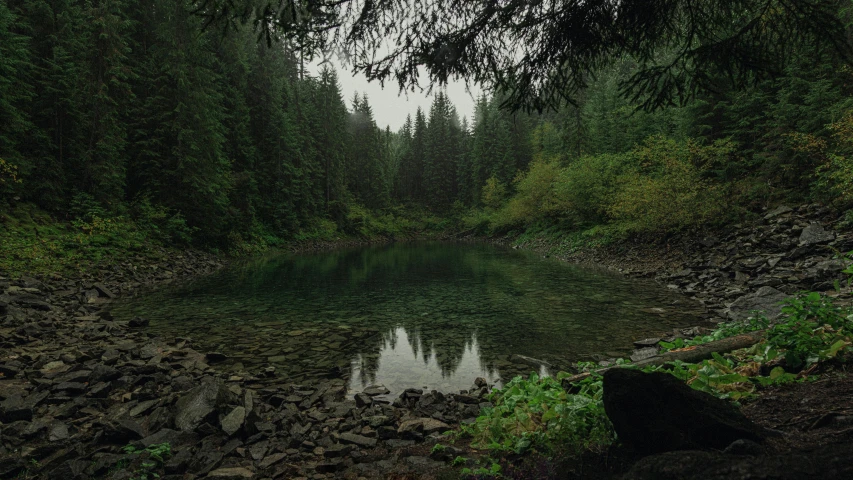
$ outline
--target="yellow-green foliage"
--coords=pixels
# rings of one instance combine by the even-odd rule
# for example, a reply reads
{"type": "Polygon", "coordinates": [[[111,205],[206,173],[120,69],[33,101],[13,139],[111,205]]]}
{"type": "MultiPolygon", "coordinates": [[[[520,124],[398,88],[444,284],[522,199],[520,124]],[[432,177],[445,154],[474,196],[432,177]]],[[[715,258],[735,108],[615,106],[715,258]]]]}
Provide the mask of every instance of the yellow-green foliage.
{"type": "Polygon", "coordinates": [[[795,133],[788,136],[795,150],[808,153],[820,163],[816,170],[818,193],[827,195],[829,199],[849,203],[853,200],[853,109],[840,120],[829,125],[829,129],[833,132],[830,141],[810,134],[795,133]]]}
{"type": "MultiPolygon", "coordinates": [[[[539,158],[515,181],[515,193],[503,206],[490,215],[491,227],[497,229],[569,222],[575,226],[598,225],[609,222],[620,231],[664,231],[704,222],[720,214],[724,205],[722,188],[706,178],[706,170],[728,161],[735,148],[732,142],[721,140],[705,147],[692,140],[682,141],[654,136],[628,153],[585,156],[562,167],[556,158],[539,158]]],[[[491,179],[484,188],[484,203],[493,210],[499,196],[492,193],[497,188],[495,179],[491,179]],[[486,202],[488,191],[490,202],[486,202]]]]}
{"type": "Polygon", "coordinates": [[[572,221],[581,224],[603,222],[606,218],[606,212],[612,197],[618,186],[618,181],[622,172],[629,163],[630,159],[627,154],[602,154],[593,156],[586,156],[572,162],[562,173],[560,182],[554,192],[561,198],[566,206],[566,211],[572,221]]]}
{"type": "Polygon", "coordinates": [[[520,175],[516,180],[516,192],[496,217],[496,225],[501,226],[520,225],[544,218],[557,218],[566,214],[567,206],[563,200],[557,193],[557,189],[560,184],[561,169],[555,159],[533,161],[531,165],[529,171],[520,175]]]}
{"type": "Polygon", "coordinates": [[[6,162],[3,158],[0,158],[0,184],[4,184],[8,181],[12,183],[21,182],[17,178],[17,168],[16,166],[6,162]]]}
{"type": "Polygon", "coordinates": [[[721,188],[703,177],[702,166],[718,162],[719,157],[728,157],[735,149],[731,142],[721,141],[708,146],[702,146],[692,140],[681,142],[655,135],[632,151],[630,156],[635,165],[620,177],[618,188],[607,211],[613,220],[627,223],[632,230],[643,231],[670,230],[701,223],[721,213],[723,206],[723,196],[721,188]]]}
{"type": "Polygon", "coordinates": [[[493,175],[486,181],[486,182],[482,190],[482,201],[485,207],[495,209],[499,208],[502,204],[506,197],[506,186],[493,175]]]}

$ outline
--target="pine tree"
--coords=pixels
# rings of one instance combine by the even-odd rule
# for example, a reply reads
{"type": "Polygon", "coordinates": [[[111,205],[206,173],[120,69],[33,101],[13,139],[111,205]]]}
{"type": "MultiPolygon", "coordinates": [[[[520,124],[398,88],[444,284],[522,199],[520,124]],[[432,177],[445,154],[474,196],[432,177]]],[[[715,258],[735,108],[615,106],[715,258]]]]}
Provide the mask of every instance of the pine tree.
{"type": "Polygon", "coordinates": [[[425,163],[426,149],[427,125],[425,115],[419,106],[416,111],[411,146],[411,170],[409,174],[412,180],[411,185],[411,198],[418,202],[425,202],[425,197],[424,168],[425,163]]]}
{"type": "Polygon", "coordinates": [[[131,32],[132,23],[126,15],[127,5],[124,0],[101,0],[87,3],[84,13],[89,25],[85,63],[84,89],[85,93],[81,101],[83,141],[74,167],[80,177],[79,189],[92,195],[104,204],[116,204],[123,200],[124,194],[127,129],[125,114],[132,98],[131,84],[134,74],[128,63],[131,46],[128,40],[131,32]]]}
{"type": "Polygon", "coordinates": [[[191,227],[198,228],[206,241],[214,241],[224,235],[229,191],[231,186],[230,165],[224,154],[225,131],[222,124],[225,116],[223,94],[217,88],[220,84],[216,60],[210,45],[210,35],[198,35],[199,20],[192,16],[179,4],[166,0],[152,0],[139,5],[144,16],[137,29],[141,36],[138,41],[148,48],[140,66],[136,96],[138,100],[134,113],[134,153],[129,174],[131,179],[131,195],[150,195],[155,201],[181,212],[191,227]]]}

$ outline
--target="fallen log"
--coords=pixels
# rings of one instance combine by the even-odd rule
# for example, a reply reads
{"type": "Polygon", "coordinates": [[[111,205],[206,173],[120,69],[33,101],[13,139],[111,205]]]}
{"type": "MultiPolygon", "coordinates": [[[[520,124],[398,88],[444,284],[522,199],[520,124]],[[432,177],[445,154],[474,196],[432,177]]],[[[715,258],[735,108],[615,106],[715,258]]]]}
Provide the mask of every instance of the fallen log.
{"type": "Polygon", "coordinates": [[[762,330],[734,336],[685,349],[665,352],[660,354],[631,364],[606,367],[589,372],[582,373],[569,377],[564,378],[561,383],[564,389],[570,390],[575,383],[587,378],[593,373],[602,374],[609,369],[629,366],[641,368],[652,365],[660,365],[678,360],[688,363],[695,363],[712,357],[714,353],[724,353],[752,346],[763,339],[765,331],[762,330]]]}

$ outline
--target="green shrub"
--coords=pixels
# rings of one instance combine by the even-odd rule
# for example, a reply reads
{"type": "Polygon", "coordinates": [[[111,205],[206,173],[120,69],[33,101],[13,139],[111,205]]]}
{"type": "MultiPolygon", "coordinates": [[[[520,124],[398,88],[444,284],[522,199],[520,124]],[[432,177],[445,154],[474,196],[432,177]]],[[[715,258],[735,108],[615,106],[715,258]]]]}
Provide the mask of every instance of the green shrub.
{"type": "Polygon", "coordinates": [[[604,222],[607,218],[607,210],[618,186],[618,181],[622,173],[630,163],[630,157],[625,154],[601,154],[592,156],[584,156],[570,163],[563,171],[555,190],[555,194],[561,199],[567,213],[575,223],[586,224],[604,222]]]}
{"type": "Polygon", "coordinates": [[[506,185],[505,185],[493,175],[486,181],[486,182],[482,189],[482,203],[486,208],[497,209],[501,207],[506,197],[507,193],[506,185]]]}
{"type": "Polygon", "coordinates": [[[812,187],[812,192],[815,197],[831,202],[837,202],[848,205],[853,203],[853,110],[846,112],[843,118],[827,126],[832,133],[829,139],[823,138],[810,134],[794,133],[788,135],[788,139],[795,151],[806,153],[819,164],[816,170],[816,179],[812,187]]]}
{"type": "Polygon", "coordinates": [[[619,186],[607,211],[614,221],[626,223],[632,230],[639,232],[668,231],[703,223],[720,215],[724,206],[724,197],[722,189],[705,178],[702,165],[714,162],[716,157],[729,155],[735,147],[729,142],[719,142],[709,146],[702,146],[691,140],[683,142],[656,136],[648,138],[645,143],[631,151],[634,166],[620,177],[619,186]]]}
{"type": "Polygon", "coordinates": [[[186,245],[190,244],[197,229],[188,226],[182,214],[162,205],[152,203],[150,198],[142,196],[131,204],[131,211],[138,227],[154,240],[164,242],[169,244],[186,245]]]}
{"type": "MultiPolygon", "coordinates": [[[[529,225],[543,219],[550,218],[558,218],[565,215],[565,206],[556,194],[555,190],[560,174],[560,168],[555,160],[539,160],[532,163],[528,171],[518,176],[516,180],[516,194],[510,198],[497,217],[503,226],[518,225],[529,225]]],[[[484,198],[489,190],[488,182],[484,192],[484,198]]]]}
{"type": "Polygon", "coordinates": [[[611,444],[614,438],[613,428],[605,414],[602,401],[603,395],[601,377],[595,375],[579,383],[580,390],[575,394],[569,394],[562,388],[560,380],[565,373],[555,378],[540,378],[533,372],[527,380],[517,377],[506,384],[504,388],[493,392],[490,397],[495,407],[481,409],[481,414],[473,424],[461,427],[463,432],[473,437],[472,447],[490,449],[498,451],[520,453],[532,448],[547,452],[556,446],[582,449],[611,444]]]}

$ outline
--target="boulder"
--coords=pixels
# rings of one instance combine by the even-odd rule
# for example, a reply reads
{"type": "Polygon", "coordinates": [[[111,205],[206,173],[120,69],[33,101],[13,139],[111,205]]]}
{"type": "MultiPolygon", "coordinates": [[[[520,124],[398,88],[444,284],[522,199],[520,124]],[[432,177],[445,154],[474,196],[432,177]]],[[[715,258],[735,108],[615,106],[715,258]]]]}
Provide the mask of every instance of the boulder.
{"type": "Polygon", "coordinates": [[[193,431],[209,416],[216,410],[226,404],[231,394],[221,380],[208,378],[203,379],[202,384],[179,398],[176,405],[175,426],[182,431],[193,431]]]}
{"type": "Polygon", "coordinates": [[[835,239],[835,235],[833,232],[825,230],[819,223],[811,223],[802,230],[799,239],[799,245],[804,246],[827,243],[835,239]]]}
{"type": "Polygon", "coordinates": [[[745,320],[753,316],[753,311],[763,312],[766,317],[771,320],[777,318],[781,313],[782,302],[789,297],[781,291],[769,286],[760,287],[756,292],[738,298],[730,305],[727,313],[730,320],[745,320]]]}
{"type": "Polygon", "coordinates": [[[645,373],[635,370],[620,368],[614,368],[605,372],[603,379],[604,395],[603,400],[605,411],[621,441],[644,454],[689,449],[723,449],[736,440],[745,439],[759,442],[765,439],[762,430],[746,418],[731,404],[706,393],[695,390],[673,376],[662,372],[645,373]]]}

